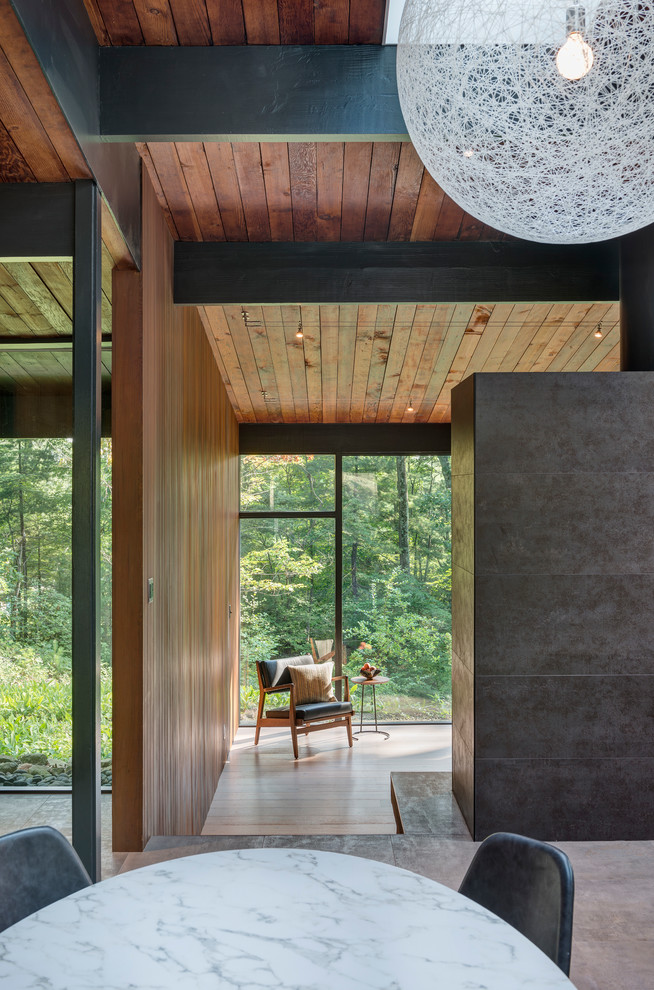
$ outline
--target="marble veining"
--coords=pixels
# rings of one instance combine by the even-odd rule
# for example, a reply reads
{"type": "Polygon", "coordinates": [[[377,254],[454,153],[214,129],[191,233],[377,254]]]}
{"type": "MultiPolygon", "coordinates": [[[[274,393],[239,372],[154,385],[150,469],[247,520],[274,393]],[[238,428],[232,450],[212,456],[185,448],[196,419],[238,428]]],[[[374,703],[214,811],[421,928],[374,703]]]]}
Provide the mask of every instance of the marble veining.
{"type": "Polygon", "coordinates": [[[556,966],[520,934],[481,907],[436,882],[386,864],[339,854],[306,850],[265,848],[210,853],[158,864],[112,878],[77,893],[31,916],[0,935],[0,985],[7,990],[93,990],[233,989],[240,990],[418,990],[554,990],[573,986],[556,966]]]}

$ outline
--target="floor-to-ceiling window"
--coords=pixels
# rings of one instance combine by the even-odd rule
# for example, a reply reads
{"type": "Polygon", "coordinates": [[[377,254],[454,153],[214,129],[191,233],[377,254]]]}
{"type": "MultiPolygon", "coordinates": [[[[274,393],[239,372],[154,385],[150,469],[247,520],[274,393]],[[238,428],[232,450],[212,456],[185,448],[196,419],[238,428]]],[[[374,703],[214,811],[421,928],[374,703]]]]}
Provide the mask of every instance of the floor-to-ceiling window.
{"type": "Polygon", "coordinates": [[[451,653],[450,458],[444,455],[244,455],[241,460],[241,719],[246,725],[255,719],[258,698],[256,660],[310,653],[312,639],[318,653],[334,649],[336,668],[356,677],[364,661],[375,664],[390,681],[377,691],[378,715],[384,720],[421,721],[448,720],[451,716],[451,653]]]}

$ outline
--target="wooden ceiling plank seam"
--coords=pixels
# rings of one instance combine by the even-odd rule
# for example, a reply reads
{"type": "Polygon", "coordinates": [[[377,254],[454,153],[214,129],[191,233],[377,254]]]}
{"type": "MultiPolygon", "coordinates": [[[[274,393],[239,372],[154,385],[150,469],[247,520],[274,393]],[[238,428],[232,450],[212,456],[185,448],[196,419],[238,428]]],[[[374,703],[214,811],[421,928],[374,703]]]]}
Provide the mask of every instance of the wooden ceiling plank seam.
{"type": "Polygon", "coordinates": [[[619,324],[606,329],[603,338],[595,340],[596,346],[589,352],[587,357],[581,363],[580,361],[574,370],[580,372],[593,372],[601,362],[610,352],[617,342],[619,345],[620,337],[619,324]]]}
{"type": "MultiPolygon", "coordinates": [[[[603,338],[596,338],[594,334],[594,326],[587,330],[586,338],[582,339],[578,348],[572,355],[562,370],[567,371],[579,371],[581,366],[595,351],[602,342],[603,338]]],[[[615,321],[612,320],[610,311],[607,312],[602,320],[603,328],[603,333],[606,334],[615,321]]]]}
{"type": "Polygon", "coordinates": [[[349,35],[349,12],[350,0],[330,0],[330,3],[316,3],[314,11],[314,44],[347,44],[349,35]]]}
{"type": "Polygon", "coordinates": [[[274,422],[282,421],[282,412],[272,357],[262,307],[254,305],[247,305],[248,319],[246,327],[257,368],[262,393],[262,397],[267,413],[267,420],[274,422]]]}
{"type": "Polygon", "coordinates": [[[376,422],[388,423],[393,405],[410,337],[416,310],[416,306],[412,304],[399,304],[396,309],[388,357],[384,373],[384,378],[377,413],[376,422]]]}
{"type": "Polygon", "coordinates": [[[372,423],[376,422],[386,366],[388,360],[397,305],[393,304],[380,304],[377,308],[377,317],[374,332],[372,351],[364,404],[363,421],[367,423],[372,423]]]}
{"type": "Polygon", "coordinates": [[[286,142],[265,142],[260,145],[261,158],[270,229],[271,240],[275,242],[289,242],[293,240],[293,216],[291,194],[288,146],[286,142]]]}
{"type": "Polygon", "coordinates": [[[144,40],[146,45],[161,46],[176,46],[180,43],[177,34],[169,0],[157,0],[157,5],[153,5],[152,0],[133,0],[135,10],[144,40]]]}
{"type": "Polygon", "coordinates": [[[569,340],[584,317],[590,311],[591,303],[572,304],[565,320],[554,332],[547,345],[532,364],[531,372],[542,372],[548,369],[553,359],[564,344],[569,340]]]}
{"type": "Polygon", "coordinates": [[[337,388],[337,399],[336,422],[349,423],[352,388],[359,306],[351,307],[342,306],[338,330],[337,388]],[[351,322],[354,317],[355,322],[351,322]]]}
{"type": "Polygon", "coordinates": [[[21,337],[30,335],[32,331],[29,327],[15,311],[9,302],[0,293],[0,324],[8,335],[21,337]]]}
{"type": "Polygon", "coordinates": [[[35,182],[36,178],[14,142],[11,136],[0,120],[0,173],[3,182],[35,182]]]}
{"type": "Polygon", "coordinates": [[[512,306],[511,312],[504,325],[501,333],[495,342],[482,369],[484,373],[499,372],[501,364],[512,343],[528,318],[532,307],[532,303],[518,303],[512,306]]]}
{"type": "Polygon", "coordinates": [[[228,325],[237,354],[250,400],[257,422],[265,422],[267,417],[266,403],[262,394],[264,387],[261,381],[255,356],[253,351],[249,333],[242,318],[242,306],[223,306],[228,325]]]}
{"type": "Polygon", "coordinates": [[[66,335],[72,335],[72,317],[67,314],[52,294],[49,288],[42,280],[30,263],[26,262],[11,263],[11,273],[16,282],[37,308],[48,321],[56,333],[66,335]]]}
{"type": "Polygon", "coordinates": [[[300,305],[288,304],[280,306],[289,369],[293,390],[296,421],[305,423],[309,421],[309,414],[308,397],[306,387],[306,375],[303,342],[296,335],[301,317],[300,305]]]}
{"type": "Polygon", "coordinates": [[[345,242],[363,242],[373,149],[373,142],[345,142],[344,154],[343,187],[341,229],[341,239],[345,242]]]}
{"type": "Polygon", "coordinates": [[[416,308],[406,352],[388,422],[402,422],[410,400],[413,401],[413,386],[429,335],[434,312],[434,304],[418,304],[416,308]]]}
{"type": "Polygon", "coordinates": [[[225,381],[229,381],[230,386],[238,397],[237,404],[245,422],[252,422],[257,421],[248,393],[243,373],[224,309],[222,306],[202,307],[221,359],[226,376],[225,381]]]}
{"type": "Polygon", "coordinates": [[[464,212],[459,233],[459,240],[476,241],[480,240],[484,229],[484,223],[466,212],[464,212]]]}
{"type": "Polygon", "coordinates": [[[278,45],[280,41],[277,0],[244,0],[243,8],[247,45],[278,45]]]}
{"type": "Polygon", "coordinates": [[[388,240],[395,241],[409,241],[411,237],[424,170],[424,167],[413,146],[410,142],[402,142],[388,232],[388,240]]]}
{"type": "Polygon", "coordinates": [[[244,211],[237,179],[232,146],[229,142],[206,142],[204,148],[227,242],[246,242],[248,238],[244,211]]]}
{"type": "Polygon", "coordinates": [[[402,422],[421,422],[421,412],[427,388],[432,378],[441,347],[454,313],[454,304],[439,304],[434,306],[432,318],[427,339],[413,383],[411,397],[413,401],[414,413],[405,412],[402,422]]]}
{"type": "MultiPolygon", "coordinates": [[[[547,347],[554,332],[566,321],[573,304],[565,303],[552,305],[547,316],[536,330],[530,342],[514,368],[516,372],[530,372],[534,364],[547,347]]],[[[533,325],[533,319],[528,321],[533,325]]]]}
{"type": "Polygon", "coordinates": [[[207,9],[213,44],[218,45],[244,45],[246,40],[245,25],[241,0],[205,0],[207,9]]]}
{"type": "Polygon", "coordinates": [[[260,147],[259,143],[245,142],[233,142],[232,147],[236,175],[240,190],[247,232],[249,241],[271,241],[271,234],[260,147]]]}
{"type": "Polygon", "coordinates": [[[62,266],[55,262],[32,262],[31,266],[51,294],[70,320],[72,321],[73,311],[73,289],[72,280],[68,278],[62,266]]]}
{"type": "Polygon", "coordinates": [[[49,322],[17,282],[4,265],[0,265],[0,294],[27,326],[31,333],[42,334],[51,334],[53,330],[49,322]]]}
{"type": "Polygon", "coordinates": [[[314,25],[314,0],[278,0],[278,13],[280,44],[297,45],[309,45],[314,43],[315,36],[314,25]]]}
{"type": "Polygon", "coordinates": [[[293,213],[294,237],[295,241],[315,241],[317,236],[317,193],[316,146],[315,142],[289,143],[289,164],[293,213]]]}
{"type": "Polygon", "coordinates": [[[366,393],[371,361],[378,306],[373,304],[367,304],[358,306],[353,372],[349,414],[349,423],[359,423],[363,421],[366,393]]]}
{"type": "Polygon", "coordinates": [[[383,34],[386,5],[386,0],[350,0],[349,44],[381,44],[383,40],[383,34]]]}
{"type": "Polygon", "coordinates": [[[475,307],[472,303],[460,303],[454,305],[450,314],[450,319],[442,338],[441,344],[434,363],[434,369],[424,394],[423,400],[416,416],[416,422],[433,422],[437,420],[432,419],[438,398],[446,381],[454,358],[458,350],[461,341],[472,317],[475,307]]]}
{"type": "Polygon", "coordinates": [[[341,225],[343,190],[344,158],[344,142],[317,142],[316,147],[316,163],[317,177],[316,181],[317,211],[317,234],[320,241],[339,241],[341,237],[341,225]]]}
{"type": "Polygon", "coordinates": [[[203,325],[205,332],[225,388],[231,407],[238,422],[245,421],[238,402],[236,394],[231,382],[217,341],[212,329],[211,322],[207,313],[206,307],[198,307],[198,314],[203,325]]]}
{"type": "Polygon", "coordinates": [[[373,148],[364,233],[364,241],[387,241],[399,165],[399,159],[402,146],[400,142],[375,142],[373,148]]]}
{"type": "Polygon", "coordinates": [[[459,239],[464,215],[464,211],[445,193],[442,202],[435,228],[434,234],[432,240],[438,240],[451,241],[459,239]]]}
{"type": "Polygon", "coordinates": [[[280,306],[265,306],[263,311],[279,400],[282,414],[282,421],[286,423],[292,423],[296,422],[295,406],[288,359],[286,341],[280,306]]]}
{"type": "Polygon", "coordinates": [[[467,370],[474,352],[478,345],[480,338],[477,334],[464,333],[452,363],[449,372],[430,416],[430,422],[446,422],[450,420],[451,398],[451,390],[468,376],[467,370]]]}
{"type": "Polygon", "coordinates": [[[112,45],[142,45],[144,41],[140,24],[132,0],[96,0],[112,45]]]}
{"type": "Polygon", "coordinates": [[[44,129],[53,148],[69,178],[73,179],[90,177],[90,171],[79,146],[44,75],[40,65],[30,45],[16,16],[5,2],[0,7],[0,37],[5,55],[18,81],[44,129]]]}
{"type": "Polygon", "coordinates": [[[342,307],[332,304],[320,305],[321,355],[321,364],[323,411],[322,416],[323,422],[336,422],[337,398],[337,374],[339,326],[342,307]]]}
{"type": "Polygon", "coordinates": [[[189,46],[208,46],[212,44],[212,34],[206,5],[204,0],[169,0],[176,33],[180,45],[189,46]]]}
{"type": "Polygon", "coordinates": [[[598,322],[603,320],[611,310],[611,303],[599,303],[591,305],[587,313],[568,340],[559,351],[552,361],[547,370],[552,371],[562,371],[569,363],[572,357],[592,332],[598,322]]]}
{"type": "Polygon", "coordinates": [[[97,5],[97,0],[83,0],[84,4],[99,45],[102,46],[110,46],[110,38],[101,13],[97,5]]]}
{"type": "Polygon", "coordinates": [[[181,240],[200,241],[202,238],[200,226],[195,212],[176,144],[153,143],[148,146],[155,167],[165,193],[169,209],[181,240]]]}
{"type": "Polygon", "coordinates": [[[176,144],[176,149],[188,191],[200,229],[202,241],[225,241],[225,233],[203,144],[188,142],[180,142],[176,144]]]}
{"type": "Polygon", "coordinates": [[[32,387],[38,390],[39,383],[22,366],[16,359],[16,358],[5,351],[0,350],[0,368],[19,386],[25,387],[26,386],[32,387]]]}
{"type": "Polygon", "coordinates": [[[468,368],[468,374],[478,373],[484,371],[487,359],[500,336],[506,323],[510,316],[513,309],[513,304],[487,304],[490,311],[489,318],[481,331],[480,338],[470,361],[468,368]]]}
{"type": "Polygon", "coordinates": [[[322,400],[321,337],[319,313],[319,306],[302,304],[300,308],[304,336],[303,341],[306,383],[309,411],[309,421],[313,423],[321,422],[322,412],[322,400]]]}
{"type": "Polygon", "coordinates": [[[533,304],[527,318],[514,337],[500,364],[499,372],[513,372],[518,362],[544,322],[553,307],[551,303],[540,304],[533,304]]]}
{"type": "Polygon", "coordinates": [[[435,181],[427,170],[423,168],[423,173],[417,201],[415,214],[410,237],[410,241],[433,241],[435,234],[436,228],[445,193],[435,181]]]}
{"type": "Polygon", "coordinates": [[[39,182],[63,182],[70,178],[43,125],[4,52],[0,49],[0,118],[25,161],[39,182]]]}
{"type": "Polygon", "coordinates": [[[150,149],[147,144],[137,143],[136,147],[141,157],[142,163],[145,167],[153,186],[158,203],[163,213],[170,232],[174,240],[180,240],[180,235],[176,226],[175,221],[170,210],[164,190],[151,155],[150,149]]]}
{"type": "Polygon", "coordinates": [[[596,372],[618,372],[620,369],[620,350],[621,346],[619,340],[605,358],[598,364],[594,370],[596,372]]]}

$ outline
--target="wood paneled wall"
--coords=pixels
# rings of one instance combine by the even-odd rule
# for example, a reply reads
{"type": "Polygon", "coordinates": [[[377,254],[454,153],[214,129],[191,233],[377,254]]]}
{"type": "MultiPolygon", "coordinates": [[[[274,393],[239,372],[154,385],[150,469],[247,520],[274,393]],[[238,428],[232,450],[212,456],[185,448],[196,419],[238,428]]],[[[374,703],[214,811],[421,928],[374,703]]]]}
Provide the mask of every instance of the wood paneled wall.
{"type": "Polygon", "coordinates": [[[114,492],[114,566],[116,570],[114,609],[114,849],[139,849],[151,834],[199,834],[235,731],[238,708],[238,428],[206,333],[196,310],[175,308],[172,301],[172,241],[148,178],[144,177],[143,214],[143,271],[140,277],[140,306],[122,295],[120,277],[114,285],[116,311],[114,388],[115,478],[124,490],[114,492]],[[138,336],[139,308],[142,312],[142,351],[138,336]],[[153,579],[153,601],[148,604],[148,580],[153,579]],[[132,422],[135,407],[143,412],[132,422]]]}

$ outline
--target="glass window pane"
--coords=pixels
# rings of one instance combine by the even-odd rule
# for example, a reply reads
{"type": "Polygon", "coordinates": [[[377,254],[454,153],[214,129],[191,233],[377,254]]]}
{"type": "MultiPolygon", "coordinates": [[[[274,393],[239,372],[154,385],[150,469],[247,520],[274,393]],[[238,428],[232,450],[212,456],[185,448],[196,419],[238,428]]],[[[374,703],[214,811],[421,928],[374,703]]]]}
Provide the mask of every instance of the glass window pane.
{"type": "Polygon", "coordinates": [[[334,471],[335,459],[333,455],[246,455],[241,457],[241,511],[334,511],[334,471]]]}
{"type": "Polygon", "coordinates": [[[451,718],[451,509],[450,458],[442,456],[351,456],[343,458],[343,620],[345,672],[355,677],[365,661],[376,665],[391,683],[377,689],[378,715],[383,720],[434,720],[451,718]]]}
{"type": "MultiPolygon", "coordinates": [[[[247,725],[255,721],[258,698],[258,686],[255,661],[312,653],[309,639],[334,641],[334,519],[243,519],[241,523],[241,720],[247,725]]],[[[281,696],[275,696],[273,708],[282,705],[281,696]]]]}

